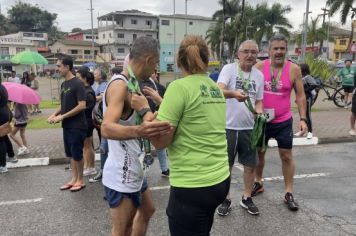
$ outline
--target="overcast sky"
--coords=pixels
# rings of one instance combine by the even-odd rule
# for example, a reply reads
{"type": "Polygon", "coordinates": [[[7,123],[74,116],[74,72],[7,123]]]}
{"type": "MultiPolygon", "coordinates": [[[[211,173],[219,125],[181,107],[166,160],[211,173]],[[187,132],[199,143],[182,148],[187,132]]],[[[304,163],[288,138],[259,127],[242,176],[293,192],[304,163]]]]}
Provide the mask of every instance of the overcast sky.
{"type": "MultiPolygon", "coordinates": [[[[70,31],[73,27],[86,28],[90,28],[90,0],[29,0],[21,0],[24,2],[28,2],[32,4],[37,4],[42,8],[52,13],[57,13],[58,15],[57,19],[59,27],[64,31],[70,31]]],[[[94,16],[94,27],[97,27],[97,16],[100,15],[106,14],[113,11],[118,11],[130,9],[136,9],[155,14],[173,14],[173,0],[93,0],[94,16]]],[[[292,8],[292,12],[287,15],[295,30],[297,30],[302,22],[303,14],[306,10],[306,0],[268,0],[269,5],[275,2],[279,2],[285,5],[290,5],[292,8]]],[[[188,14],[191,14],[205,16],[211,16],[217,10],[221,8],[218,3],[218,0],[188,0],[188,14]]],[[[326,0],[310,0],[310,11],[312,11],[311,16],[315,18],[322,13],[321,8],[326,6],[325,5],[326,0]]],[[[7,10],[15,3],[15,0],[0,0],[2,14],[7,14],[7,10]]],[[[185,0],[176,0],[176,13],[184,13],[185,0]]],[[[267,0],[246,0],[247,4],[254,5],[263,2],[267,0]]],[[[332,21],[339,22],[340,17],[337,15],[330,20],[332,21]]],[[[350,29],[350,23],[347,23],[343,28],[350,29]]]]}

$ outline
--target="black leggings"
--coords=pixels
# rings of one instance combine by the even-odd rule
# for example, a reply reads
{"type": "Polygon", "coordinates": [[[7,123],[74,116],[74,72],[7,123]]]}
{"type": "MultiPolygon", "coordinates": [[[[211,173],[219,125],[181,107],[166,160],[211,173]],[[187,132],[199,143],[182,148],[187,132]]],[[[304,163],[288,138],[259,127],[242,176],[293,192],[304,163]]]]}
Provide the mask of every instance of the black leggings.
{"type": "Polygon", "coordinates": [[[6,136],[4,136],[5,141],[7,150],[7,153],[9,157],[14,157],[15,155],[14,151],[13,146],[7,134],[6,136]]]}
{"type": "Polygon", "coordinates": [[[183,188],[171,186],[168,205],[166,211],[168,218],[170,232],[172,236],[205,236],[209,235],[213,222],[216,208],[223,202],[226,197],[230,187],[230,177],[224,181],[216,185],[207,187],[193,188],[183,188]]]}
{"type": "Polygon", "coordinates": [[[307,96],[306,101],[306,116],[308,129],[309,130],[307,131],[312,133],[312,123],[311,114],[312,100],[312,96],[307,96]]]}
{"type": "Polygon", "coordinates": [[[5,139],[5,137],[0,137],[0,167],[5,167],[6,165],[6,153],[7,149],[5,139]]]}

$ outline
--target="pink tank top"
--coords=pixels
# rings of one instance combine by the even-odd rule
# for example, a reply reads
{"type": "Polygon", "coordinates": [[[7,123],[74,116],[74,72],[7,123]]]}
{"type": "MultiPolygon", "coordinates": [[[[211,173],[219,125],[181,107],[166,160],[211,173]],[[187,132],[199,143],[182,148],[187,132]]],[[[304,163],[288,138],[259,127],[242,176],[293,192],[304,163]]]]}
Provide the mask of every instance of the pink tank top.
{"type": "MultiPolygon", "coordinates": [[[[287,61],[284,65],[280,78],[276,86],[277,89],[274,92],[272,89],[271,73],[270,66],[270,60],[268,59],[264,61],[263,71],[264,77],[264,93],[263,106],[266,112],[273,113],[274,118],[269,122],[274,123],[280,123],[284,121],[288,120],[292,117],[290,96],[293,86],[290,77],[290,68],[291,62],[287,61]]],[[[275,79],[277,76],[277,72],[275,72],[275,79]]]]}

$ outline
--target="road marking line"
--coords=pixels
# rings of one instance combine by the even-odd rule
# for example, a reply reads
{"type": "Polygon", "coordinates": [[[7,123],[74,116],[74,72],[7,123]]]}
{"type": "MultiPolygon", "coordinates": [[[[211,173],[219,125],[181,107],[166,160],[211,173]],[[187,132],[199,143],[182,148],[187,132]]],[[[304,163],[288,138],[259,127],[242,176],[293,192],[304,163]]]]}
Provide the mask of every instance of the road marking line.
{"type": "MultiPolygon", "coordinates": [[[[305,137],[301,137],[299,138],[293,138],[293,146],[297,146],[312,145],[316,145],[320,142],[319,141],[318,137],[314,137],[310,139],[308,139],[305,137]]],[[[277,147],[277,141],[274,139],[270,139],[268,143],[268,146],[271,147],[277,147]]]]}
{"type": "Polygon", "coordinates": [[[31,203],[38,202],[42,201],[42,198],[37,198],[35,199],[28,199],[24,200],[8,201],[2,201],[0,202],[0,206],[7,205],[22,204],[31,203]]]}
{"type": "Polygon", "coordinates": [[[42,158],[34,158],[20,159],[19,158],[17,163],[14,163],[8,162],[7,165],[8,168],[17,168],[21,167],[36,166],[44,166],[49,165],[49,157],[44,157],[42,158]]]}
{"type": "MultiPolygon", "coordinates": [[[[330,175],[330,173],[314,173],[310,174],[307,174],[295,175],[294,178],[295,179],[312,178],[319,177],[325,177],[330,175]]],[[[270,181],[273,181],[282,180],[285,178],[282,176],[277,176],[273,177],[267,177],[262,180],[268,182],[270,181]]],[[[156,186],[154,187],[153,187],[148,188],[152,191],[168,189],[171,187],[169,186],[156,186]]],[[[235,164],[235,167],[239,169],[241,168],[243,171],[243,167],[241,165],[237,164],[235,164]]]]}

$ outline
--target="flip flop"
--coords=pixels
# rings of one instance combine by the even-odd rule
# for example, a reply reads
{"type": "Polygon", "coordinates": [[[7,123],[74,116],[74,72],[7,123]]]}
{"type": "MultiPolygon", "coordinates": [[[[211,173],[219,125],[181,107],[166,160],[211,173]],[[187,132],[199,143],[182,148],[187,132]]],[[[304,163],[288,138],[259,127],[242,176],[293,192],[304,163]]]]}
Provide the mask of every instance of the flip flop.
{"type": "Polygon", "coordinates": [[[60,188],[61,191],[71,189],[73,186],[73,184],[65,183],[67,184],[65,184],[62,186],[60,188]]]}
{"type": "Polygon", "coordinates": [[[71,192],[76,192],[81,190],[87,186],[84,185],[73,185],[70,189],[71,192]]]}

